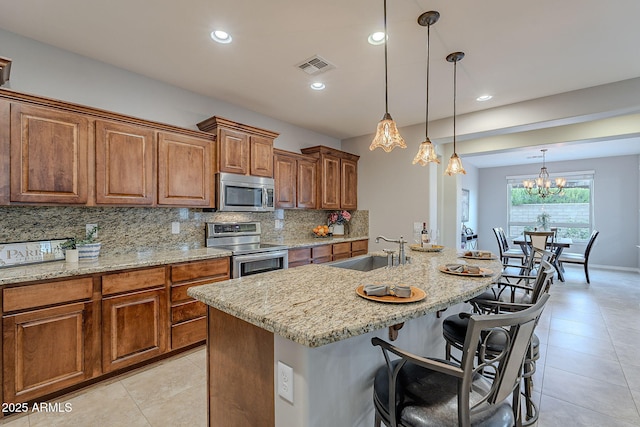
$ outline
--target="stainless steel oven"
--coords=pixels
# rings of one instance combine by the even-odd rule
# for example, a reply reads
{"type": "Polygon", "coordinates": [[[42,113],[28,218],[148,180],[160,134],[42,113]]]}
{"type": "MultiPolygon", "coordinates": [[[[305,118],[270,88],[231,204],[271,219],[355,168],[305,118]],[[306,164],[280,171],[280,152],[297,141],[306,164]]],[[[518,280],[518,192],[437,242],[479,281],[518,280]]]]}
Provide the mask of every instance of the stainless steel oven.
{"type": "Polygon", "coordinates": [[[217,210],[222,211],[257,212],[274,211],[274,179],[272,178],[250,176],[227,173],[218,173],[216,176],[216,184],[217,210]]]}
{"type": "Polygon", "coordinates": [[[288,268],[288,248],[282,245],[266,244],[260,242],[261,231],[259,222],[247,222],[243,223],[206,223],[206,246],[226,249],[232,251],[231,270],[232,278],[236,278],[260,273],[288,268]]]}

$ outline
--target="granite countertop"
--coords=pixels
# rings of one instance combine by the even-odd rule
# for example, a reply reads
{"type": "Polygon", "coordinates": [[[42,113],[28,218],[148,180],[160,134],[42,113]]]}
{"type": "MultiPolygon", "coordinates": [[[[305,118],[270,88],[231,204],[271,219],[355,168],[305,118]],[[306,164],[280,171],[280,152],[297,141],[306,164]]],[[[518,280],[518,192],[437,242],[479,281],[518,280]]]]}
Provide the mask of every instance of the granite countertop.
{"type": "Polygon", "coordinates": [[[410,264],[364,272],[333,267],[328,264],[314,264],[190,288],[189,295],[215,308],[276,334],[308,347],[317,347],[406,321],[450,306],[483,292],[502,271],[502,265],[499,260],[468,260],[459,258],[455,249],[446,248],[441,252],[408,252],[412,259],[410,264]],[[395,284],[407,284],[423,289],[427,295],[423,301],[403,304],[381,303],[364,299],[355,293],[357,286],[372,283],[395,284]],[[439,271],[438,266],[450,263],[466,263],[490,268],[494,274],[488,277],[476,278],[446,274],[439,271]]]}
{"type": "Polygon", "coordinates": [[[102,255],[95,261],[83,261],[76,263],[68,263],[63,260],[36,264],[30,264],[0,268],[0,285],[67,277],[151,266],[214,258],[231,256],[231,251],[209,248],[194,249],[157,251],[152,250],[127,254],[115,255],[102,255]]]}
{"type": "MultiPolygon", "coordinates": [[[[51,279],[106,272],[125,269],[136,268],[212,258],[231,256],[231,251],[211,248],[197,248],[199,249],[167,250],[151,250],[126,254],[110,255],[101,254],[97,260],[91,261],[84,261],[77,263],[66,263],[64,260],[37,264],[29,264],[0,268],[0,285],[11,284],[51,279]]],[[[291,248],[304,247],[367,239],[367,236],[352,237],[318,238],[310,236],[301,238],[268,240],[264,243],[277,243],[291,248]]]]}

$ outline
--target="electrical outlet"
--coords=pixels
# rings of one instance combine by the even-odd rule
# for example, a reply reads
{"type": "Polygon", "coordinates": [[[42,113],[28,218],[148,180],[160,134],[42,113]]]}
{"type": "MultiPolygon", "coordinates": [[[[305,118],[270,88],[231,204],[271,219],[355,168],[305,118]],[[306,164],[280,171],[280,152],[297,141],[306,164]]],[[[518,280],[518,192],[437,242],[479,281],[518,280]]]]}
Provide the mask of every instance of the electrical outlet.
{"type": "Polygon", "coordinates": [[[278,395],[289,402],[293,404],[293,369],[289,366],[278,360],[278,395]]]}
{"type": "MultiPolygon", "coordinates": [[[[93,229],[98,227],[98,224],[86,224],[86,233],[87,237],[88,235],[93,229]]],[[[94,238],[98,238],[98,231],[97,229],[94,235],[94,238]]]]}
{"type": "Polygon", "coordinates": [[[178,222],[172,222],[171,225],[171,233],[174,234],[179,234],[180,232],[180,223],[178,222]]]}

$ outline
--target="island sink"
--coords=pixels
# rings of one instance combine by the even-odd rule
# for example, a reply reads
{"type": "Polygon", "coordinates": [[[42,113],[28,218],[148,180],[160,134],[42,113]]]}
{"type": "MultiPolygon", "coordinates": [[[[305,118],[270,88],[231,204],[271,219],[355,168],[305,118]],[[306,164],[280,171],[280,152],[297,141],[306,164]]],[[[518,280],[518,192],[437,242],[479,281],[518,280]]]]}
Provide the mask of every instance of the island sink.
{"type": "Polygon", "coordinates": [[[360,256],[325,264],[330,266],[347,269],[361,271],[369,271],[388,266],[388,261],[386,256],[374,255],[363,255],[360,256]]]}

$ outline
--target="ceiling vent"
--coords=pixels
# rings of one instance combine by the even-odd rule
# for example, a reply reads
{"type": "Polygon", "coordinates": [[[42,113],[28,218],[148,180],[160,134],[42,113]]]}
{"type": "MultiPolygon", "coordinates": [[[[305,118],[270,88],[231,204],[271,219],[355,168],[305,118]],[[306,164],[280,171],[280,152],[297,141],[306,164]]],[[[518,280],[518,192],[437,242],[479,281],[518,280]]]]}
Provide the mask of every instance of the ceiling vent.
{"type": "Polygon", "coordinates": [[[316,55],[298,64],[297,67],[306,73],[310,75],[316,75],[332,69],[336,67],[320,56],[316,55]]]}

